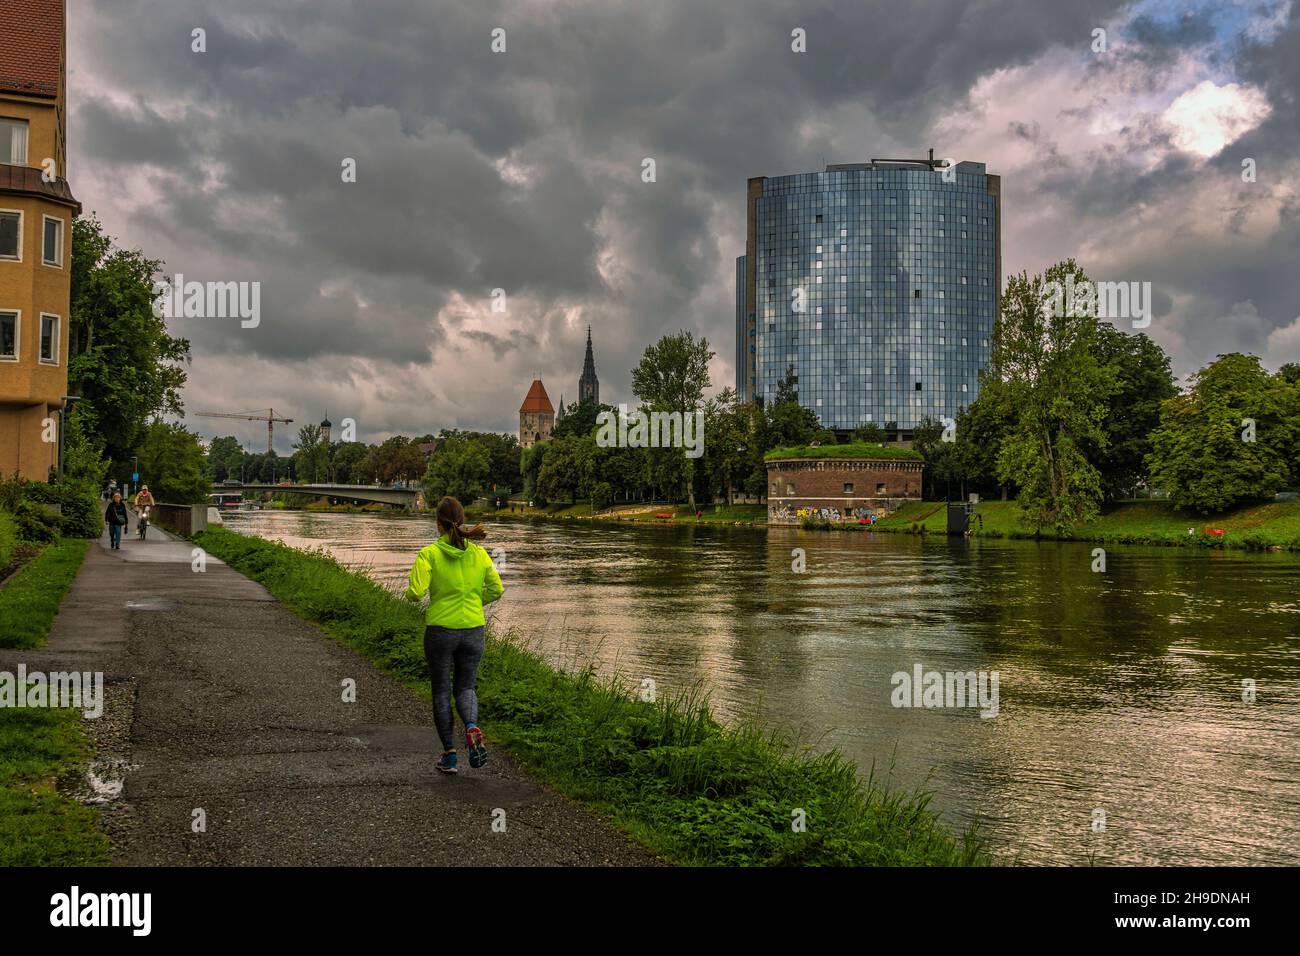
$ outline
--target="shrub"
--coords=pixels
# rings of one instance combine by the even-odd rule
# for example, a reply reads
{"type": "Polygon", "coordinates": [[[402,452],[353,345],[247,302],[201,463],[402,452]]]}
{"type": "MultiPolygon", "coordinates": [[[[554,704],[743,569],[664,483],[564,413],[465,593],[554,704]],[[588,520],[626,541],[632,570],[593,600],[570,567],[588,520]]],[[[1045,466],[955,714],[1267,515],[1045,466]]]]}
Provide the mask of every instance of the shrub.
{"type": "Polygon", "coordinates": [[[14,552],[17,548],[19,531],[13,515],[6,511],[0,509],[0,569],[6,568],[12,560],[14,552]]]}
{"type": "Polygon", "coordinates": [[[92,489],[65,484],[61,499],[60,531],[64,536],[82,538],[97,538],[103,533],[103,521],[99,498],[92,489]]]}
{"type": "Polygon", "coordinates": [[[58,539],[59,517],[40,504],[25,499],[20,501],[14,513],[18,528],[19,538],[24,541],[36,543],[49,543],[58,539]]]}

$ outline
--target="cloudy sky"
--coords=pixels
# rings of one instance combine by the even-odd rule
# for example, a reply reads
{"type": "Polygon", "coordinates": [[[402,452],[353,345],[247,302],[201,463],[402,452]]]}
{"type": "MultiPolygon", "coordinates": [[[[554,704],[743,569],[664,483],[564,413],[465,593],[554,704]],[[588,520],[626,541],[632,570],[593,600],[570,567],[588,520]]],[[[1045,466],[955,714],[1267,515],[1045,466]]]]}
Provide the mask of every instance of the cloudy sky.
{"type": "MultiPolygon", "coordinates": [[[[186,408],[237,411],[271,406],[301,422],[355,418],[362,441],[456,426],[511,431],[531,377],[542,377],[553,401],[575,399],[587,325],[592,325],[603,401],[629,400],[630,371],[648,342],[680,328],[706,336],[717,354],[711,369],[715,387],[734,383],[734,258],[743,252],[745,179],[935,149],[936,155],[983,162],[1003,177],[1004,273],[1036,270],[1071,255],[1096,279],[1151,281],[1156,307],[1150,331],[1185,375],[1223,351],[1254,351],[1271,368],[1300,358],[1300,19],[1290,0],[1125,3],[1103,0],[946,2],[627,0],[69,0],[69,177],[77,196],[124,246],[139,247],[188,279],[261,282],[261,325],[246,330],[234,319],[176,319],[170,326],[193,343],[186,408]],[[643,158],[656,159],[657,182],[641,181],[643,158]],[[806,30],[807,53],[791,51],[793,29],[806,30]],[[343,159],[356,159],[357,182],[342,182],[343,159]],[[206,30],[206,52],[192,51],[194,29],[206,30]],[[505,30],[505,52],[491,51],[495,28],[505,30]],[[505,312],[492,311],[494,288],[505,290],[505,312]],[[1256,181],[1242,182],[1243,160],[1254,160],[1256,181]],[[1094,52],[1096,29],[1105,29],[1106,52],[1094,52]]],[[[258,449],[265,426],[189,418],[200,433],[234,433],[258,449]]],[[[282,428],[276,447],[287,454],[292,435],[282,428]]]]}

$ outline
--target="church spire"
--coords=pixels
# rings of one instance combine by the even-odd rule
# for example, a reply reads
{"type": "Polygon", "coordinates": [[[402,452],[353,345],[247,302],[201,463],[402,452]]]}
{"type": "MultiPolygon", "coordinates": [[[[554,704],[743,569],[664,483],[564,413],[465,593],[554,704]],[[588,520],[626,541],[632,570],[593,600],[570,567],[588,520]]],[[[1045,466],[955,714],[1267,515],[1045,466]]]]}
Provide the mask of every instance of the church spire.
{"type": "Polygon", "coordinates": [[[599,382],[595,370],[591,331],[591,327],[589,324],[583,369],[579,384],[579,402],[585,402],[589,400],[596,404],[600,403],[599,392],[599,382]]]}

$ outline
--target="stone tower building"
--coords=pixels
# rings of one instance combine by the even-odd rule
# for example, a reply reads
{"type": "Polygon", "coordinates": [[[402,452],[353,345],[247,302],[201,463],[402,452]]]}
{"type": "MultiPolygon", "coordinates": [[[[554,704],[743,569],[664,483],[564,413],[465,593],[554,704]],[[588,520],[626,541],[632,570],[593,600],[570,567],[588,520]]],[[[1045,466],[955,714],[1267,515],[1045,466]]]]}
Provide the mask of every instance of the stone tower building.
{"type": "Polygon", "coordinates": [[[579,383],[579,403],[590,401],[598,405],[600,401],[599,396],[599,383],[595,369],[590,326],[589,326],[583,370],[579,383]]]}
{"type": "Polygon", "coordinates": [[[550,438],[555,420],[554,410],[543,384],[540,379],[534,379],[520,409],[520,417],[519,440],[521,448],[527,448],[540,441],[544,441],[550,438]]]}

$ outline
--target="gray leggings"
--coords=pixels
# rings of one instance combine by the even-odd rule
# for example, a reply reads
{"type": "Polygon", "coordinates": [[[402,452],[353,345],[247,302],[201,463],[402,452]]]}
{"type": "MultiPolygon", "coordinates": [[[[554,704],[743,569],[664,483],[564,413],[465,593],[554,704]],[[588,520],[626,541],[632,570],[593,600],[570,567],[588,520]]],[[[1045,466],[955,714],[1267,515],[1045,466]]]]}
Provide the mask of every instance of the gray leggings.
{"type": "Polygon", "coordinates": [[[485,630],[483,626],[461,630],[427,625],[424,637],[424,646],[431,677],[434,721],[444,749],[449,751],[454,746],[451,698],[454,694],[457,710],[466,725],[477,722],[476,677],[484,650],[485,630]],[[454,665],[454,682],[450,676],[454,665]]]}

